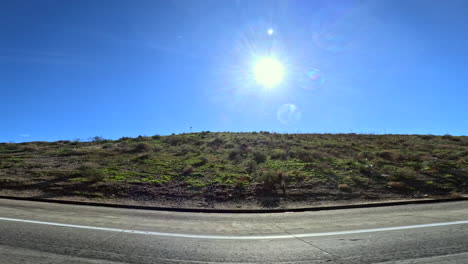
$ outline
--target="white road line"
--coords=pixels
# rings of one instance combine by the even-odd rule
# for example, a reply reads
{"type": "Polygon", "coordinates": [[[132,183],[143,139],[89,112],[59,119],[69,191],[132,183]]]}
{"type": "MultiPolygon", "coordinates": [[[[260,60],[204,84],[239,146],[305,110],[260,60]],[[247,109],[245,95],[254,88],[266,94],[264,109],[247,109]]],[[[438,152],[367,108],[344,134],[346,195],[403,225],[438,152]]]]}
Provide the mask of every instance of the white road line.
{"type": "Polygon", "coordinates": [[[188,234],[172,233],[156,232],[124,229],[77,225],[59,223],[20,219],[0,217],[0,220],[7,221],[20,222],[45,225],[65,227],[84,229],[107,231],[137,234],[160,236],[188,238],[209,239],[238,240],[248,240],[271,239],[301,238],[310,237],[332,236],[337,235],[343,235],[376,232],[401,230],[410,229],[445,226],[453,225],[468,224],[468,220],[457,221],[427,224],[392,227],[368,229],[363,229],[347,231],[312,233],[297,234],[291,235],[275,235],[253,236],[233,236],[211,235],[202,235],[188,234]]]}

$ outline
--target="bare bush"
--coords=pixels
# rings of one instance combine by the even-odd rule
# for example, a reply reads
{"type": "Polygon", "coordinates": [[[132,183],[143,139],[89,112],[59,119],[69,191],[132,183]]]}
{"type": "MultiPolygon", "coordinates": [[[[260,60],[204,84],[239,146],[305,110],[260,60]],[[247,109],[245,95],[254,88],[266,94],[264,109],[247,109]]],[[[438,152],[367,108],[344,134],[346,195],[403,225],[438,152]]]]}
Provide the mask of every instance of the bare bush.
{"type": "Polygon", "coordinates": [[[405,183],[401,182],[393,181],[391,181],[387,183],[387,186],[397,189],[404,189],[408,186],[405,183]]]}
{"type": "Polygon", "coordinates": [[[278,185],[281,189],[283,193],[283,195],[286,195],[286,189],[288,181],[288,177],[287,173],[279,171],[263,170],[258,172],[255,178],[256,181],[262,184],[263,190],[265,192],[270,194],[274,194],[278,191],[277,190],[276,186],[278,185]]]}
{"type": "Polygon", "coordinates": [[[351,187],[347,184],[339,184],[338,187],[339,190],[342,191],[350,191],[351,189],[351,187]]]}

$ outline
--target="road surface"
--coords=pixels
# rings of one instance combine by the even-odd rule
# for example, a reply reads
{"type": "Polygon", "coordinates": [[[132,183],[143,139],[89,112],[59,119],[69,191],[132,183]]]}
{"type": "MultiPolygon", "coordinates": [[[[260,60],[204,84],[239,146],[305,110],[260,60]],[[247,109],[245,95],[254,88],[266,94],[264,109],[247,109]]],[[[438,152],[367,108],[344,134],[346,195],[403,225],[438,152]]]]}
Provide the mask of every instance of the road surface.
{"type": "Polygon", "coordinates": [[[213,263],[223,262],[234,263],[446,263],[468,263],[468,201],[446,203],[396,206],[374,208],[292,213],[260,214],[204,214],[123,209],[21,201],[0,199],[0,263],[213,263]]]}

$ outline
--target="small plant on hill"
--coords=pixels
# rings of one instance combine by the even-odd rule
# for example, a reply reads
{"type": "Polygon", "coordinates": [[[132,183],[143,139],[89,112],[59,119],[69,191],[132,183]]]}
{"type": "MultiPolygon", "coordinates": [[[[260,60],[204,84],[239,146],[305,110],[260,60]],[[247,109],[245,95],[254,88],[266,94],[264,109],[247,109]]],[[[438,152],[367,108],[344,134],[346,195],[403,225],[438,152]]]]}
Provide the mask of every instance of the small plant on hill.
{"type": "Polygon", "coordinates": [[[83,165],[78,169],[80,176],[87,179],[88,181],[93,182],[100,182],[104,180],[105,179],[105,175],[103,171],[99,170],[99,169],[92,165],[83,165]]]}
{"type": "Polygon", "coordinates": [[[339,190],[347,192],[351,191],[351,187],[347,184],[339,184],[338,187],[339,190]]]}
{"type": "Polygon", "coordinates": [[[194,169],[192,166],[186,166],[188,167],[184,167],[182,171],[182,174],[185,175],[191,175],[189,174],[193,173],[194,169]]]}
{"type": "Polygon", "coordinates": [[[228,159],[234,161],[239,160],[240,156],[240,151],[235,149],[236,150],[233,150],[229,151],[228,155],[228,159]]]}
{"type": "Polygon", "coordinates": [[[89,138],[89,141],[96,142],[100,142],[105,140],[103,137],[99,136],[96,136],[89,138]]]}
{"type": "Polygon", "coordinates": [[[378,157],[379,156],[384,159],[395,162],[396,161],[399,159],[399,153],[395,151],[385,150],[387,151],[382,151],[378,153],[378,157]]]}
{"type": "Polygon", "coordinates": [[[39,148],[35,145],[28,145],[24,146],[21,150],[25,152],[34,152],[39,150],[39,148]]]}
{"type": "Polygon", "coordinates": [[[217,137],[213,139],[212,140],[207,142],[207,145],[210,147],[214,148],[218,148],[222,145],[224,144],[224,140],[221,138],[217,137]]]}
{"type": "Polygon", "coordinates": [[[258,163],[254,160],[250,160],[250,159],[244,162],[245,171],[249,174],[251,174],[256,171],[258,163]]]}
{"type": "Polygon", "coordinates": [[[265,162],[267,157],[266,156],[266,155],[261,152],[257,151],[256,151],[252,153],[253,157],[253,161],[254,160],[259,164],[265,162]]]}
{"type": "Polygon", "coordinates": [[[248,153],[249,149],[248,145],[244,143],[242,144],[240,144],[239,147],[240,154],[241,156],[245,156],[248,153]]]}
{"type": "Polygon", "coordinates": [[[284,172],[280,171],[268,170],[260,170],[262,171],[258,171],[255,177],[256,181],[262,184],[263,190],[266,194],[276,194],[277,190],[276,186],[278,185],[281,189],[283,193],[283,195],[286,195],[286,189],[288,181],[288,174],[284,172]]]}
{"type": "Polygon", "coordinates": [[[151,146],[149,144],[145,143],[139,143],[135,145],[130,152],[135,153],[147,152],[151,151],[151,146]]]}

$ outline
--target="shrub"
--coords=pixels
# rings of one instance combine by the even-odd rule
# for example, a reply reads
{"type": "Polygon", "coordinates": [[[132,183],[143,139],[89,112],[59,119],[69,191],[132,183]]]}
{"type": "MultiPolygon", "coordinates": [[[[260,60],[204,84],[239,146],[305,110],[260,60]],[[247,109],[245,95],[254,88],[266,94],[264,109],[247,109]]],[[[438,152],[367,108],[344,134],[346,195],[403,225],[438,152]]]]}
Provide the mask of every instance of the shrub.
{"type": "Polygon", "coordinates": [[[418,178],[419,177],[419,173],[417,173],[414,169],[404,167],[406,168],[394,168],[393,172],[390,172],[390,179],[398,181],[413,180],[418,178]]]}
{"type": "Polygon", "coordinates": [[[245,171],[249,174],[253,173],[257,168],[257,162],[253,160],[249,160],[251,159],[248,160],[244,163],[245,171]]]}
{"type": "Polygon", "coordinates": [[[179,156],[183,156],[190,152],[191,152],[192,149],[187,145],[183,145],[178,147],[176,147],[174,153],[175,151],[174,155],[179,156]]]}
{"type": "Polygon", "coordinates": [[[351,189],[351,187],[347,184],[339,184],[338,187],[339,190],[342,191],[350,191],[351,189]]]}
{"type": "Polygon", "coordinates": [[[199,133],[199,137],[203,139],[205,139],[208,135],[210,132],[208,131],[203,131],[199,133]]]}
{"type": "Polygon", "coordinates": [[[456,160],[461,158],[468,157],[468,150],[464,150],[462,151],[458,151],[454,152],[456,151],[450,153],[447,158],[451,160],[456,160]]]}
{"type": "Polygon", "coordinates": [[[96,168],[95,166],[91,165],[83,165],[78,169],[79,171],[80,176],[87,179],[88,181],[93,182],[99,182],[104,180],[105,179],[105,175],[104,172],[96,168]]]}
{"type": "Polygon", "coordinates": [[[402,182],[393,181],[389,181],[391,182],[387,182],[387,186],[392,187],[390,188],[400,189],[404,189],[408,186],[404,183],[402,182]]]}
{"type": "Polygon", "coordinates": [[[279,172],[278,174],[278,178],[280,186],[281,190],[282,188],[283,195],[286,195],[286,189],[289,179],[289,177],[287,173],[285,172],[279,172]]]}
{"type": "Polygon", "coordinates": [[[268,193],[276,192],[276,189],[275,185],[278,181],[278,173],[277,175],[274,171],[266,170],[268,171],[260,170],[255,176],[255,181],[261,183],[264,191],[268,193]]]}
{"type": "Polygon", "coordinates": [[[286,160],[288,156],[287,152],[281,149],[275,149],[271,155],[271,158],[274,159],[286,160]]]}
{"type": "Polygon", "coordinates": [[[276,185],[279,185],[282,190],[283,194],[286,195],[286,189],[288,182],[288,174],[282,171],[262,170],[257,173],[255,177],[255,181],[261,183],[263,187],[263,191],[267,193],[276,193],[276,185]]]}
{"type": "Polygon", "coordinates": [[[241,154],[242,153],[238,150],[231,150],[228,155],[228,159],[233,161],[238,160],[241,154]]]}
{"type": "Polygon", "coordinates": [[[185,167],[182,171],[183,175],[187,175],[191,174],[194,170],[192,166],[189,166],[185,167]]]}
{"type": "Polygon", "coordinates": [[[66,157],[71,156],[76,156],[87,155],[85,154],[87,153],[76,150],[70,149],[60,149],[57,153],[58,156],[66,157]]]}
{"type": "Polygon", "coordinates": [[[99,136],[95,136],[88,139],[93,142],[98,142],[106,140],[102,137],[100,136],[99,136]]]}
{"type": "Polygon", "coordinates": [[[209,159],[207,157],[201,156],[200,158],[199,156],[199,161],[195,163],[194,162],[194,166],[202,166],[207,163],[208,163],[209,159]]]}
{"type": "Polygon", "coordinates": [[[327,154],[323,152],[313,151],[299,150],[301,151],[293,152],[292,155],[293,157],[298,159],[302,161],[303,162],[309,162],[307,163],[313,162],[316,160],[321,160],[328,157],[328,155],[327,154]]]}
{"type": "Polygon", "coordinates": [[[172,146],[176,146],[181,144],[184,143],[184,138],[180,136],[178,136],[174,134],[172,134],[172,135],[164,137],[162,141],[172,146]]]}
{"type": "Polygon", "coordinates": [[[424,140],[428,140],[433,139],[436,137],[433,135],[418,135],[418,137],[424,140]]]}
{"type": "Polygon", "coordinates": [[[35,145],[27,145],[23,147],[22,146],[21,151],[28,152],[33,152],[38,151],[39,148],[35,145]]]}
{"type": "Polygon", "coordinates": [[[378,156],[384,159],[391,161],[397,161],[399,158],[399,153],[395,151],[385,150],[387,151],[382,151],[378,153],[378,156]]]}
{"type": "Polygon", "coordinates": [[[221,138],[217,137],[213,139],[212,140],[207,142],[207,144],[209,147],[216,148],[220,147],[223,143],[224,145],[224,140],[221,138]]]}
{"type": "Polygon", "coordinates": [[[239,146],[240,155],[242,156],[248,153],[249,148],[247,144],[244,143],[240,145],[239,146]]]}
{"type": "Polygon", "coordinates": [[[151,155],[147,154],[142,154],[144,155],[140,155],[134,158],[133,160],[139,162],[141,162],[147,160],[151,158],[151,155]]]}
{"type": "Polygon", "coordinates": [[[297,182],[303,182],[306,178],[307,177],[305,173],[299,170],[296,170],[288,173],[288,178],[290,181],[297,182]]]}
{"type": "Polygon", "coordinates": [[[253,157],[253,161],[254,159],[258,164],[262,163],[266,161],[266,155],[258,151],[256,151],[252,153],[253,157]]]}
{"type": "Polygon", "coordinates": [[[139,135],[139,136],[133,139],[132,141],[137,142],[145,141],[146,140],[150,140],[150,137],[139,135]]]}
{"type": "Polygon", "coordinates": [[[359,152],[357,156],[360,159],[366,159],[371,160],[375,158],[375,157],[374,153],[373,153],[369,151],[361,151],[363,152],[359,152]]]}
{"type": "Polygon", "coordinates": [[[242,176],[237,177],[237,179],[236,186],[239,187],[243,187],[249,184],[249,183],[251,179],[250,177],[244,175],[242,176]]]}
{"type": "Polygon", "coordinates": [[[147,143],[139,143],[135,145],[131,151],[132,153],[136,153],[147,152],[151,150],[150,144],[149,146],[147,143]]]}
{"type": "Polygon", "coordinates": [[[225,146],[226,149],[229,149],[234,148],[234,145],[231,143],[227,143],[225,146]]]}
{"type": "Polygon", "coordinates": [[[445,135],[443,135],[442,138],[445,139],[457,142],[459,142],[463,140],[459,137],[454,136],[447,134],[445,135]]]}

